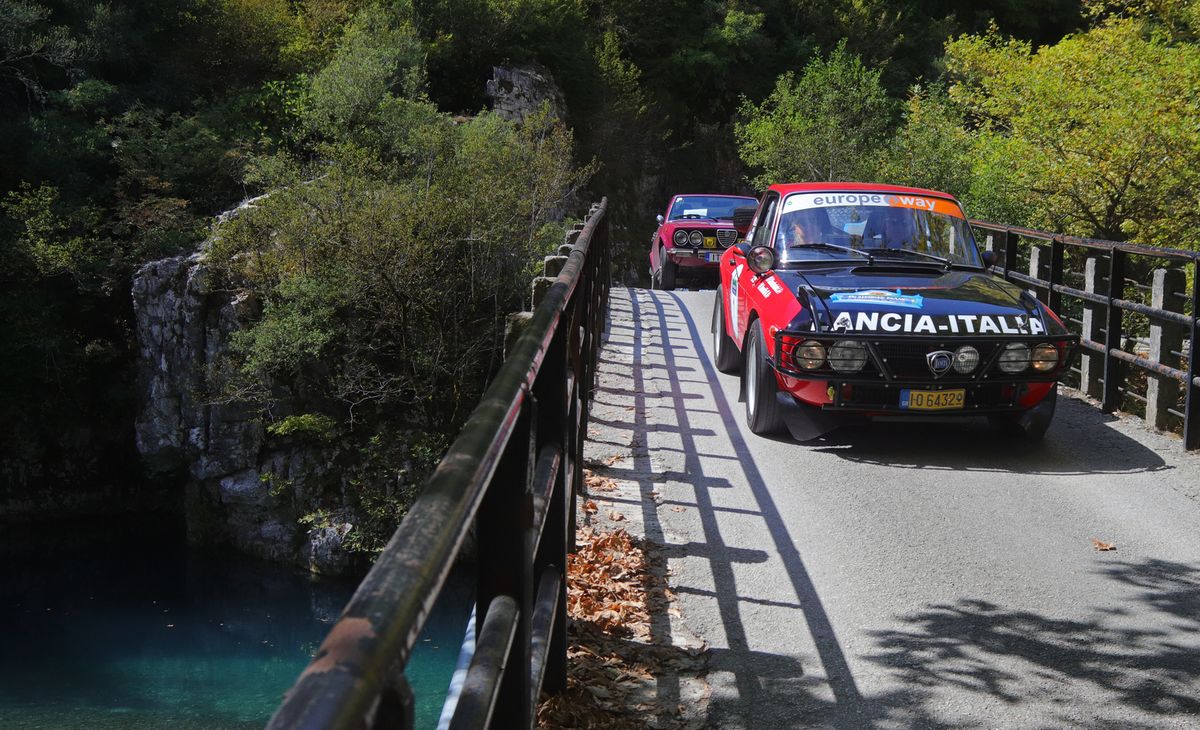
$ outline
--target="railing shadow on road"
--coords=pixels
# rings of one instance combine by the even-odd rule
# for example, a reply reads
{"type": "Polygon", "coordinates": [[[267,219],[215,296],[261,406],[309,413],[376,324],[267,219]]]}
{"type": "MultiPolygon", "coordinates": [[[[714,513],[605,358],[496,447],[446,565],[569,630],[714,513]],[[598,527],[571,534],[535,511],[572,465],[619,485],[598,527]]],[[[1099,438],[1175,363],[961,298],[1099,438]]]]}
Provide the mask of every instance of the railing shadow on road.
{"type": "MultiPolygon", "coordinates": [[[[642,496],[638,505],[648,537],[662,546],[666,557],[704,560],[711,572],[714,590],[706,591],[676,586],[677,591],[697,593],[715,602],[725,645],[710,651],[709,677],[730,677],[725,686],[714,689],[708,716],[711,726],[743,728],[817,726],[855,729],[885,724],[936,726],[922,706],[923,689],[903,689],[863,699],[833,627],[792,536],[736,426],[734,409],[716,383],[716,374],[706,357],[688,356],[687,362],[697,362],[705,380],[683,380],[677,367],[683,351],[703,352],[700,330],[674,294],[649,291],[649,311],[634,297],[627,303],[613,297],[609,317],[627,316],[647,327],[609,328],[608,345],[626,349],[633,362],[611,361],[619,367],[629,369],[633,381],[628,388],[598,387],[597,403],[625,409],[627,420],[608,419],[605,424],[629,435],[628,447],[630,456],[615,463],[592,465],[603,475],[638,483],[642,496]],[[672,544],[659,516],[655,489],[670,479],[692,486],[702,531],[702,541],[672,544]],[[808,633],[816,653],[802,656],[770,651],[752,643],[753,626],[743,622],[742,614],[751,606],[765,606],[790,612],[789,624],[777,630],[808,633]],[[784,601],[764,599],[736,582],[735,565],[764,562],[780,559],[795,598],[784,601]],[[731,545],[721,531],[718,516],[731,513],[758,520],[771,541],[771,552],[731,545]],[[693,408],[700,401],[724,422],[734,454],[701,453],[696,439],[713,431],[692,426],[693,408]],[[714,504],[714,496],[733,487],[729,479],[706,473],[705,464],[715,460],[738,465],[740,483],[748,485],[752,500],[740,507],[714,504]],[[679,449],[654,447],[654,453],[668,451],[684,462],[679,470],[659,470],[646,446],[650,434],[667,431],[679,441],[679,449]],[[651,408],[670,411],[676,424],[650,423],[646,413],[651,408]],[[686,347],[662,343],[680,322],[689,343],[686,347]],[[661,360],[664,377],[657,368],[643,369],[648,353],[661,360]],[[684,392],[685,384],[694,387],[705,382],[711,393],[684,392]],[[650,380],[663,390],[647,389],[650,380]]],[[[669,701],[675,689],[670,681],[660,685],[660,701],[669,701]]],[[[670,631],[668,618],[655,621],[655,634],[670,631]]]]}
{"type": "MultiPolygon", "coordinates": [[[[605,420],[605,425],[628,433],[629,459],[600,466],[604,474],[640,484],[640,508],[648,537],[663,545],[667,556],[705,560],[711,571],[714,590],[676,585],[675,590],[715,602],[725,645],[710,651],[710,677],[733,676],[729,688],[712,696],[708,717],[715,727],[956,727],[940,714],[937,689],[957,685],[1002,702],[1018,703],[1015,682],[997,659],[1017,656],[1056,687],[1090,685],[1116,702],[1171,721],[1200,714],[1200,662],[1194,648],[1180,647],[1165,630],[1123,627],[1122,616],[1152,610],[1180,629],[1174,636],[1200,634],[1200,567],[1167,561],[1115,562],[1097,572],[1131,590],[1122,606],[1102,606],[1087,620],[1066,620],[965,598],[952,604],[933,604],[897,619],[901,629],[875,633],[876,652],[864,658],[896,677],[895,688],[863,697],[802,557],[736,425],[741,414],[722,392],[709,359],[699,357],[699,366],[711,384],[711,413],[719,414],[731,441],[734,455],[700,453],[694,437],[712,432],[691,425],[696,393],[683,393],[683,382],[674,372],[676,348],[653,344],[682,319],[696,352],[703,352],[702,330],[674,295],[653,291],[642,295],[650,304],[613,300],[614,314],[649,324],[611,333],[609,342],[625,348],[633,364],[631,388],[609,388],[609,404],[629,415],[605,420]],[[736,582],[735,566],[769,559],[765,552],[727,544],[717,517],[728,512],[760,521],[785,569],[794,597],[783,601],[761,597],[736,582]],[[692,485],[704,542],[671,543],[660,518],[656,489],[670,480],[692,485]],[[793,620],[778,630],[808,632],[816,655],[775,652],[750,642],[750,626],[742,616],[755,606],[794,612],[793,620]],[[753,498],[734,508],[716,496],[734,487],[727,478],[705,473],[704,465],[714,459],[736,462],[753,498]],[[660,471],[647,447],[649,434],[666,429],[678,435],[683,468],[660,471]],[[641,368],[648,354],[662,360],[665,379],[654,368],[650,377],[665,386],[663,392],[648,392],[641,368]],[[676,425],[650,424],[646,411],[652,408],[672,412],[676,425]]],[[[967,430],[960,424],[934,426],[936,440],[926,433],[914,437],[900,424],[875,424],[806,447],[833,451],[844,458],[912,467],[962,469],[963,453],[978,453],[971,468],[1024,473],[1116,473],[1168,469],[1154,451],[1109,428],[1100,439],[1078,431],[1110,418],[1067,400],[1061,421],[1042,446],[1015,453],[983,423],[967,430]]],[[[1111,722],[1099,715],[1089,727],[1143,727],[1128,719],[1111,722]]],[[[656,617],[655,632],[660,638],[670,632],[668,617],[656,617]]],[[[660,683],[660,700],[671,699],[672,684],[660,683]]],[[[624,359],[611,364],[629,368],[624,359]]]]}
{"type": "Polygon", "coordinates": [[[1026,610],[1013,610],[983,600],[962,599],[956,602],[932,604],[913,614],[897,617],[902,628],[873,633],[880,650],[867,657],[905,685],[930,688],[953,687],[1016,706],[1025,700],[1029,677],[1037,677],[1041,705],[1061,707],[1061,716],[1040,718],[1042,727],[1194,727],[1200,716],[1200,660],[1194,637],[1200,633],[1200,565],[1150,559],[1135,562],[1117,561],[1095,572],[1132,589],[1132,595],[1119,599],[1120,589],[1099,597],[1091,615],[1083,620],[1057,618],[1026,610]],[[1079,707],[1080,692],[1099,700],[1097,706],[1079,707]],[[1192,646],[1181,645],[1180,639],[1191,636],[1192,646]]]}

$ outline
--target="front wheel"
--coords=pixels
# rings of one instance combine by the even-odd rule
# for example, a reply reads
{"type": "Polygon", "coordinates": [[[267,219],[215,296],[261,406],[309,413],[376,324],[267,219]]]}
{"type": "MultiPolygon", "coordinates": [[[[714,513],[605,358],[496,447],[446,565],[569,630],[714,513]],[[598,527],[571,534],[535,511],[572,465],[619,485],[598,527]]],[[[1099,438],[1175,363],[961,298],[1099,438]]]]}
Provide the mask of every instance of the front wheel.
{"type": "Polygon", "coordinates": [[[665,248],[660,248],[659,253],[659,268],[656,277],[657,288],[664,290],[673,290],[675,287],[678,265],[669,259],[665,248]]]}
{"type": "Polygon", "coordinates": [[[736,345],[733,340],[726,331],[722,291],[719,287],[714,297],[714,306],[712,326],[713,340],[713,353],[714,365],[719,372],[730,374],[735,373],[739,370],[740,360],[736,345]]]}
{"type": "Polygon", "coordinates": [[[746,401],[746,420],[751,431],[756,434],[765,435],[776,433],[782,430],[784,423],[777,396],[778,386],[775,370],[767,359],[765,344],[760,322],[752,322],[749,327],[750,331],[745,349],[745,361],[743,367],[743,373],[746,401]]]}

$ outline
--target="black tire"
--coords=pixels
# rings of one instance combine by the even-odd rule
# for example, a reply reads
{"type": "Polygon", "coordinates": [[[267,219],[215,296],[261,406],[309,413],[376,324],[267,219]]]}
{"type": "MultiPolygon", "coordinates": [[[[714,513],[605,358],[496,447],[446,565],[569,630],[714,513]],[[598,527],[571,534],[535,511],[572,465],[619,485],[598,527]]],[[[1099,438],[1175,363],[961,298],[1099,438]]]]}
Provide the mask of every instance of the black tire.
{"type": "Polygon", "coordinates": [[[1043,439],[1053,419],[1057,401],[1057,383],[1038,405],[1019,413],[994,415],[988,417],[990,424],[1005,434],[1032,442],[1037,442],[1043,439]]]}
{"type": "Polygon", "coordinates": [[[756,320],[748,326],[749,332],[744,353],[745,357],[743,368],[747,424],[753,433],[761,435],[775,434],[781,431],[784,425],[783,417],[777,398],[777,381],[774,369],[767,359],[764,338],[760,324],[756,320]]]}
{"type": "Polygon", "coordinates": [[[723,298],[719,283],[714,298],[714,306],[712,326],[713,340],[713,358],[716,369],[720,372],[728,374],[738,373],[741,364],[740,355],[733,340],[726,331],[723,298]]]}
{"type": "Polygon", "coordinates": [[[672,290],[675,288],[678,265],[674,262],[670,261],[666,254],[665,248],[660,248],[660,253],[659,257],[660,265],[658,273],[658,288],[664,290],[672,290]]]}

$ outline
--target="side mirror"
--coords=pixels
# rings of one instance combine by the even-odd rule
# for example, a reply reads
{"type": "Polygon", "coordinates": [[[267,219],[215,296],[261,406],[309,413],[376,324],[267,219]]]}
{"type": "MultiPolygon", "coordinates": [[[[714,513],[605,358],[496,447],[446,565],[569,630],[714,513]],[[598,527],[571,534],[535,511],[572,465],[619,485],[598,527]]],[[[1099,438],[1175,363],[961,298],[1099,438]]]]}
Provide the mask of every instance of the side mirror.
{"type": "Polygon", "coordinates": [[[661,226],[663,224],[664,220],[664,216],[660,214],[656,216],[657,223],[661,226]]]}
{"type": "Polygon", "coordinates": [[[754,214],[758,208],[754,207],[738,207],[733,210],[732,221],[735,228],[742,229],[749,227],[753,220],[754,214]]]}
{"type": "Polygon", "coordinates": [[[981,256],[984,265],[986,268],[990,268],[996,265],[997,257],[994,251],[983,251],[981,256]]]}
{"type": "Polygon", "coordinates": [[[747,255],[747,264],[752,271],[758,274],[765,274],[773,268],[775,264],[775,258],[774,251],[770,248],[766,246],[753,246],[747,255]]]}

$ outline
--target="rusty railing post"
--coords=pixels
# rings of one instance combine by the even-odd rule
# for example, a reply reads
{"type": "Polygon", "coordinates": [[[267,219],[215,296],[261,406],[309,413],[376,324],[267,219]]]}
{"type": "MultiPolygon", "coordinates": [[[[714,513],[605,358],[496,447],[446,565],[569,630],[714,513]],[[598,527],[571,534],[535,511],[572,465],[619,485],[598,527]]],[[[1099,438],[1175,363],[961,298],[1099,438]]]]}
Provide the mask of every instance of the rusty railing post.
{"type": "Polygon", "coordinates": [[[493,717],[494,727],[529,728],[532,722],[530,678],[528,668],[531,664],[530,620],[532,612],[534,584],[533,563],[528,536],[532,526],[532,479],[535,460],[535,423],[537,404],[531,397],[523,409],[481,505],[476,522],[478,544],[488,547],[479,551],[476,582],[476,616],[481,627],[487,619],[487,612],[495,597],[507,596],[515,601],[517,609],[516,637],[507,656],[493,717]]]}
{"type": "Polygon", "coordinates": [[[1187,395],[1185,408],[1184,441],[1185,449],[1191,450],[1200,448],[1200,386],[1195,382],[1200,375],[1200,368],[1198,362],[1200,358],[1200,298],[1200,257],[1192,260],[1191,305],[1191,325],[1189,335],[1188,362],[1186,390],[1187,395]]]}
{"type": "Polygon", "coordinates": [[[1050,247],[1050,255],[1048,275],[1049,285],[1047,291],[1047,303],[1050,309],[1058,314],[1062,315],[1062,293],[1053,287],[1064,283],[1064,242],[1062,236],[1058,235],[1052,239],[1050,247]]]}
{"type": "Polygon", "coordinates": [[[1017,252],[1018,236],[1015,232],[1006,230],[1003,234],[1004,248],[1004,255],[1003,262],[1005,279],[1007,279],[1009,272],[1017,269],[1017,252]]]}

